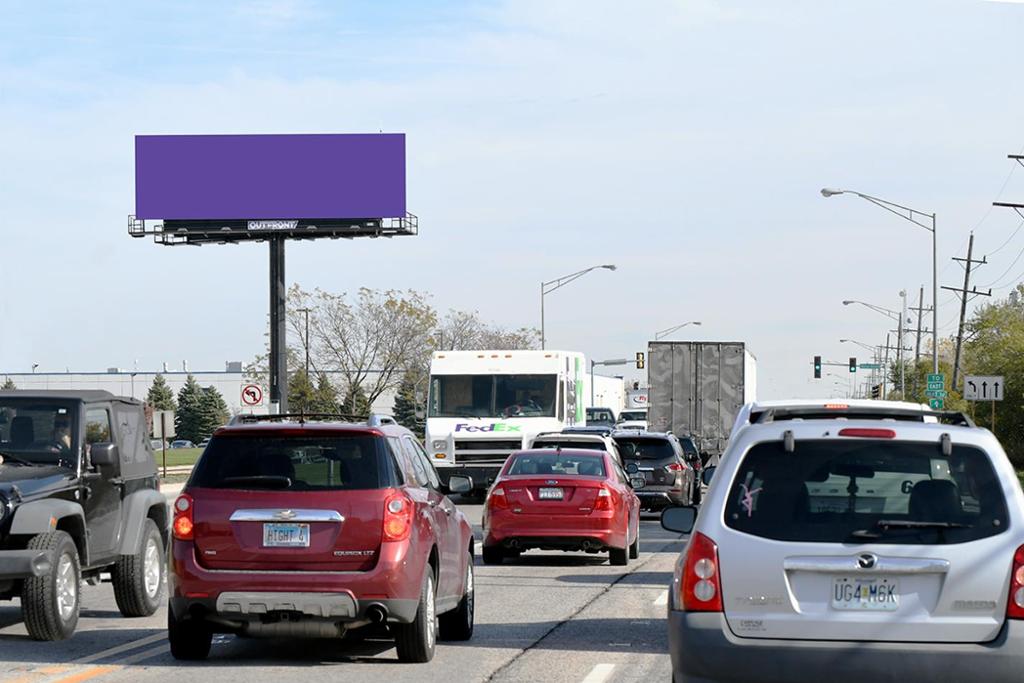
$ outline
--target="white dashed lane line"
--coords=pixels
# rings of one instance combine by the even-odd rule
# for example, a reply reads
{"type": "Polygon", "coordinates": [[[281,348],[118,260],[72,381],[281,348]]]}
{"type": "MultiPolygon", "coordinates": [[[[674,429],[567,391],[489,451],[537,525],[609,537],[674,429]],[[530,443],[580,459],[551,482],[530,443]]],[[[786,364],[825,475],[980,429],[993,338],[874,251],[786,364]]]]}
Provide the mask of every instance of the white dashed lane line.
{"type": "Polygon", "coordinates": [[[615,667],[615,664],[604,663],[595,665],[588,675],[584,678],[582,683],[602,683],[610,677],[615,667]]]}
{"type": "Polygon", "coordinates": [[[665,590],[654,600],[653,605],[657,607],[662,607],[667,606],[669,597],[668,590],[665,590]]]}

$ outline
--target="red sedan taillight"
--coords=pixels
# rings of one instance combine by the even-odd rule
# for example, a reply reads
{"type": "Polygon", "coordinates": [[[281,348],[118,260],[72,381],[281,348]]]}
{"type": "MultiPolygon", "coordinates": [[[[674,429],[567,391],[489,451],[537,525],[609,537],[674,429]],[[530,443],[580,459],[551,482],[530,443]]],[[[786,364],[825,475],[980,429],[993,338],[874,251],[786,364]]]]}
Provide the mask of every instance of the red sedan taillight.
{"type": "Polygon", "coordinates": [[[1010,585],[1010,589],[1007,608],[1007,618],[1016,619],[1024,619],[1024,545],[1016,550],[1013,560],[1010,585]]]}
{"type": "Polygon", "coordinates": [[[505,490],[501,486],[497,486],[492,489],[487,498],[486,505],[494,510],[501,509],[508,509],[509,506],[505,490]]]}
{"type": "Polygon", "coordinates": [[[175,539],[183,541],[190,541],[194,539],[194,530],[193,511],[194,503],[192,497],[187,494],[181,494],[176,500],[173,507],[174,516],[172,524],[172,532],[175,539]]]}
{"type": "Polygon", "coordinates": [[[392,495],[385,501],[382,537],[382,541],[402,541],[410,537],[413,518],[413,503],[404,493],[399,492],[392,495]]]}
{"type": "Polygon", "coordinates": [[[593,508],[594,511],[609,511],[613,509],[613,498],[611,490],[605,487],[601,487],[598,492],[597,498],[593,508]]]}
{"type": "Polygon", "coordinates": [[[697,531],[688,544],[680,585],[680,603],[684,611],[699,612],[722,612],[723,608],[717,546],[711,539],[697,531]]]}

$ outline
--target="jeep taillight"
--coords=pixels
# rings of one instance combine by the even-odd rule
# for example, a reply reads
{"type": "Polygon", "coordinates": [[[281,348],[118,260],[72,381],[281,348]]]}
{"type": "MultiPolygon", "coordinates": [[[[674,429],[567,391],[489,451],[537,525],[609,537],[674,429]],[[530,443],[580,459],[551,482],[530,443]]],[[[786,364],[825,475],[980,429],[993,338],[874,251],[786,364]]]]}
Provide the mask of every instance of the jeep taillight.
{"type": "Polygon", "coordinates": [[[385,502],[384,509],[383,528],[382,541],[403,541],[410,537],[413,518],[413,503],[404,493],[398,492],[389,497],[385,502]]]}
{"type": "Polygon", "coordinates": [[[602,487],[598,491],[597,499],[593,507],[593,510],[598,511],[608,511],[612,510],[613,504],[612,497],[612,493],[608,488],[602,487]]]}
{"type": "Polygon", "coordinates": [[[487,499],[487,505],[492,509],[508,509],[509,506],[505,490],[500,486],[496,486],[490,492],[487,499]]]}
{"type": "Polygon", "coordinates": [[[175,539],[183,541],[190,541],[194,539],[193,506],[194,508],[193,500],[191,496],[187,494],[181,494],[175,501],[173,508],[174,516],[172,524],[172,532],[175,539]]]}
{"type": "Polygon", "coordinates": [[[717,546],[711,539],[699,532],[695,532],[687,547],[680,584],[680,603],[684,611],[699,612],[722,612],[723,608],[717,546]]]}
{"type": "Polygon", "coordinates": [[[1024,619],[1024,545],[1016,550],[1013,560],[1010,584],[1010,589],[1007,607],[1007,618],[1016,619],[1024,619]]]}

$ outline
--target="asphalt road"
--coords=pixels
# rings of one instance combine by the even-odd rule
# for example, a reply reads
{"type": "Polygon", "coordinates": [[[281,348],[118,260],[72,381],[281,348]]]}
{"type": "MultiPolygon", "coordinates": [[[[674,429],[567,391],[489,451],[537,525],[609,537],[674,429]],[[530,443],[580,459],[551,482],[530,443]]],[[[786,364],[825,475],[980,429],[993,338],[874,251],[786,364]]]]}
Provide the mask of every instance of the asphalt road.
{"type": "MultiPolygon", "coordinates": [[[[609,566],[605,555],[529,551],[519,561],[484,567],[477,557],[476,577],[477,601],[475,635],[466,643],[439,643],[433,662],[422,665],[398,664],[392,644],[382,640],[323,640],[279,641],[217,636],[209,660],[199,663],[180,664],[170,657],[165,635],[166,607],[148,619],[125,619],[117,612],[111,585],[85,586],[79,631],[68,642],[40,643],[27,639],[17,602],[0,604],[0,683],[78,683],[85,681],[211,681],[250,683],[254,676],[277,682],[337,677],[349,681],[517,681],[671,681],[665,622],[665,602],[673,564],[682,544],[680,538],[661,529],[655,517],[642,520],[640,557],[624,568],[609,566]]],[[[462,504],[479,536],[480,505],[462,504]]]]}

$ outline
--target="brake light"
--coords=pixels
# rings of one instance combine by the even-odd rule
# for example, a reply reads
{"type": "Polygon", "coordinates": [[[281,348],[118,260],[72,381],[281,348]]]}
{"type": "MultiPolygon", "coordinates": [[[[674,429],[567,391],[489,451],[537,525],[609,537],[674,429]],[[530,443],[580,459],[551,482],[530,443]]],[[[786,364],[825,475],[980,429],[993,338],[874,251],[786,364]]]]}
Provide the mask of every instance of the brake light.
{"type": "Polygon", "coordinates": [[[402,541],[410,537],[413,517],[413,505],[411,500],[404,494],[400,492],[390,496],[385,502],[382,541],[402,541]]]}
{"type": "Polygon", "coordinates": [[[189,541],[194,539],[194,527],[193,514],[194,502],[191,496],[187,494],[181,494],[176,500],[173,507],[174,517],[172,524],[172,532],[175,539],[183,541],[189,541]]]}
{"type": "Polygon", "coordinates": [[[1020,546],[1016,551],[1013,559],[1009,597],[1007,607],[1007,618],[1018,619],[1024,619],[1024,546],[1020,546]]]}
{"type": "Polygon", "coordinates": [[[699,612],[722,612],[723,607],[718,559],[717,546],[711,539],[699,532],[695,532],[687,548],[680,585],[680,602],[684,611],[699,612]]]}
{"type": "Polygon", "coordinates": [[[848,404],[843,404],[829,403],[824,405],[825,410],[845,410],[849,408],[848,404]]]}
{"type": "Polygon", "coordinates": [[[844,428],[839,430],[838,435],[848,437],[870,438],[891,439],[896,438],[896,432],[891,429],[867,428],[844,428]]]}
{"type": "Polygon", "coordinates": [[[492,489],[487,499],[488,506],[492,509],[507,509],[509,506],[505,490],[500,485],[492,489]]]}
{"type": "Polygon", "coordinates": [[[598,511],[610,511],[612,508],[612,496],[611,491],[607,488],[601,487],[598,492],[597,499],[593,507],[593,510],[598,511]]]}
{"type": "Polygon", "coordinates": [[[666,468],[667,470],[675,472],[677,471],[681,471],[684,469],[681,463],[676,462],[669,464],[666,468]]]}

